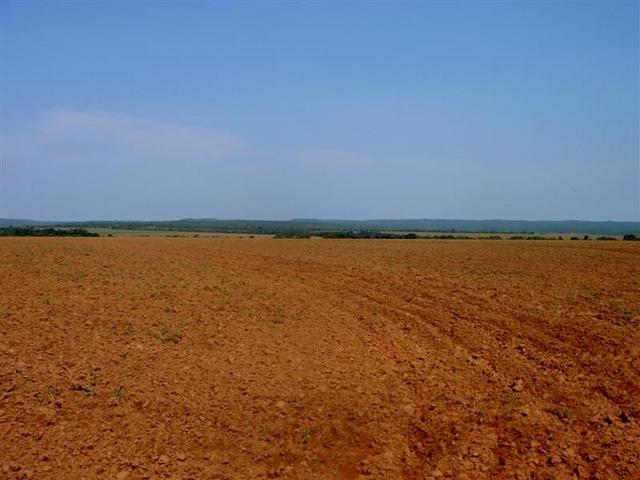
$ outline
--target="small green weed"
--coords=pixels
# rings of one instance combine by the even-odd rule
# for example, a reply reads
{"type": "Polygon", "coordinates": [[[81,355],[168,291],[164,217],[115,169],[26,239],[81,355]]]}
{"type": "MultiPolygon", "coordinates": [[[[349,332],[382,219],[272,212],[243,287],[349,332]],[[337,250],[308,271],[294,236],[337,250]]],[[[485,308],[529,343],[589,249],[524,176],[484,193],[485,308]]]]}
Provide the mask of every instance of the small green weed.
{"type": "Polygon", "coordinates": [[[111,403],[116,404],[117,404],[124,394],[124,389],[121,385],[116,391],[113,397],[112,398],[111,403]]]}
{"type": "Polygon", "coordinates": [[[572,413],[571,409],[565,406],[555,407],[545,408],[544,411],[550,414],[555,416],[562,421],[567,420],[571,417],[572,413]]]}
{"type": "Polygon", "coordinates": [[[83,393],[86,397],[90,397],[95,395],[97,386],[97,380],[95,376],[96,375],[92,375],[88,386],[83,385],[79,384],[77,385],[72,389],[79,391],[83,392],[83,393]]]}
{"type": "Polygon", "coordinates": [[[305,426],[300,431],[300,433],[301,439],[303,443],[307,443],[310,440],[311,436],[311,432],[309,428],[305,426]]]}
{"type": "Polygon", "coordinates": [[[154,338],[164,343],[173,343],[178,344],[181,340],[183,335],[176,331],[172,331],[167,328],[162,328],[159,332],[152,334],[153,338],[154,338]]]}
{"type": "Polygon", "coordinates": [[[82,390],[85,396],[90,397],[95,395],[96,387],[96,385],[92,384],[84,388],[82,390]]]}

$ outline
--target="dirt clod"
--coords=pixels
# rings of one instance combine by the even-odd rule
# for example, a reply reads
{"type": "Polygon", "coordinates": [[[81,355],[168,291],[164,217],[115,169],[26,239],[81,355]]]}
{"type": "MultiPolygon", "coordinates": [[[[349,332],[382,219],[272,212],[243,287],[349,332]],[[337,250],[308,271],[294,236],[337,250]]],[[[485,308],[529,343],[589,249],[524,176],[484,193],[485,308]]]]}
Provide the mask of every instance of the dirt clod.
{"type": "Polygon", "coordinates": [[[524,390],[524,381],[521,379],[516,379],[512,385],[511,384],[511,389],[515,392],[520,392],[524,390]]]}

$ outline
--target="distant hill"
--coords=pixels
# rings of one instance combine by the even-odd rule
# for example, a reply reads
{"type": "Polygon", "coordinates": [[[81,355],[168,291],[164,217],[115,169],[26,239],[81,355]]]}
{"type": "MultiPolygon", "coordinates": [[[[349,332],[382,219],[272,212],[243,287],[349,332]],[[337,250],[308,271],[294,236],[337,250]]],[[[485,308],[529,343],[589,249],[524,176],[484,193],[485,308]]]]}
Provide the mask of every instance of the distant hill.
{"type": "Polygon", "coordinates": [[[7,227],[11,226],[15,227],[30,226],[50,225],[56,222],[38,221],[27,219],[4,218],[0,218],[0,227],[7,227]]]}
{"type": "Polygon", "coordinates": [[[407,219],[392,220],[388,219],[353,220],[297,218],[290,220],[277,221],[261,220],[246,220],[242,219],[232,220],[184,218],[186,219],[166,221],[95,221],[73,222],[43,222],[25,219],[0,219],[0,226],[33,226],[82,227],[87,228],[96,227],[120,229],[151,230],[171,230],[211,232],[250,233],[267,233],[272,234],[296,232],[310,234],[319,231],[342,231],[361,230],[427,232],[487,233],[564,233],[614,235],[640,234],[640,222],[628,222],[606,221],[601,222],[568,220],[560,221],[535,221],[513,220],[407,219]]]}
{"type": "Polygon", "coordinates": [[[640,231],[640,222],[619,222],[607,221],[601,222],[566,220],[560,221],[540,221],[506,220],[495,219],[489,220],[424,219],[410,220],[370,220],[364,221],[370,225],[377,225],[377,228],[388,230],[392,229],[436,231],[513,233],[519,232],[550,233],[618,234],[635,233],[640,231]]]}

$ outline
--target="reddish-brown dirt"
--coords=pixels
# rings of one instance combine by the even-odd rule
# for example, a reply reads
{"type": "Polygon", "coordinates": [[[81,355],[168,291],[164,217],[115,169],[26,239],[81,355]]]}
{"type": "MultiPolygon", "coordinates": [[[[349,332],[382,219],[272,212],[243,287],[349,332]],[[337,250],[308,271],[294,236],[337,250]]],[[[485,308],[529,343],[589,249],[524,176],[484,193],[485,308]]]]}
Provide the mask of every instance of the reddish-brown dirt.
{"type": "Polygon", "coordinates": [[[68,479],[125,478],[240,479],[266,478],[335,479],[426,478],[489,479],[640,478],[640,246],[631,242],[559,241],[422,241],[280,240],[268,238],[113,238],[0,238],[0,478],[68,479]]]}

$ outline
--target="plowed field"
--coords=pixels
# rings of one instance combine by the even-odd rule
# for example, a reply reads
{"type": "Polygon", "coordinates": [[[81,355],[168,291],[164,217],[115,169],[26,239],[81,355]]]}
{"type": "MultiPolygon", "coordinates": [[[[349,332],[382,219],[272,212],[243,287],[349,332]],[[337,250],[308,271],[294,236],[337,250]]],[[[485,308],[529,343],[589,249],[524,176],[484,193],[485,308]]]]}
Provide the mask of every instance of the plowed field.
{"type": "Polygon", "coordinates": [[[640,246],[630,242],[563,241],[283,240],[267,238],[0,238],[0,477],[45,479],[144,478],[219,479],[288,478],[296,479],[407,478],[507,479],[640,478],[640,246]]]}

